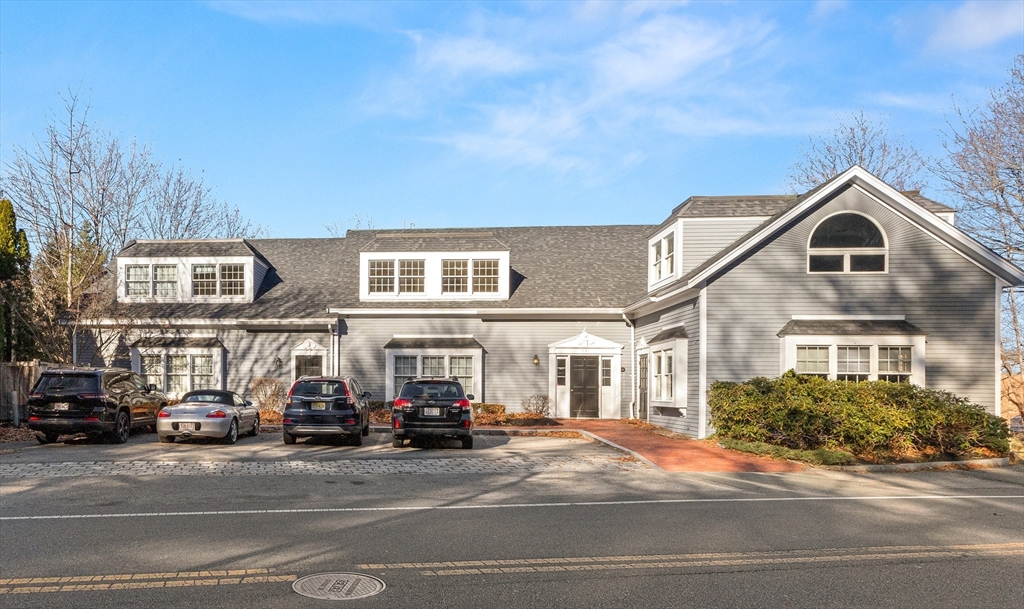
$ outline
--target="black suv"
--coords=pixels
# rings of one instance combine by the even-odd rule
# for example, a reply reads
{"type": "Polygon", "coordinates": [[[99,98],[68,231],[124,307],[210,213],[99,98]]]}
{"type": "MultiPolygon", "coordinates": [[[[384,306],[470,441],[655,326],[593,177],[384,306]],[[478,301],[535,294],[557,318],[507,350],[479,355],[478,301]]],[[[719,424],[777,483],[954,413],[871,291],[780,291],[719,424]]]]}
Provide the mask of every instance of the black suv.
{"type": "Polygon", "coordinates": [[[104,433],[117,443],[127,442],[131,429],[156,424],[158,411],[167,404],[167,398],[152,385],[147,385],[141,376],[129,370],[114,368],[73,368],[69,369],[52,369],[43,372],[31,391],[28,402],[28,427],[37,432],[38,441],[42,444],[55,442],[60,434],[81,433],[104,433]]]}
{"type": "Polygon", "coordinates": [[[465,394],[462,386],[456,378],[414,378],[404,383],[398,396],[395,400],[392,415],[393,448],[401,448],[406,439],[429,436],[444,436],[460,438],[463,449],[471,449],[473,445],[473,414],[470,401],[474,396],[465,394]]]}
{"type": "Polygon", "coordinates": [[[363,392],[360,385],[353,377],[303,377],[294,382],[289,392],[283,418],[283,440],[285,444],[294,444],[299,437],[320,436],[348,436],[354,446],[361,446],[363,437],[369,435],[369,404],[370,392],[363,392]]]}

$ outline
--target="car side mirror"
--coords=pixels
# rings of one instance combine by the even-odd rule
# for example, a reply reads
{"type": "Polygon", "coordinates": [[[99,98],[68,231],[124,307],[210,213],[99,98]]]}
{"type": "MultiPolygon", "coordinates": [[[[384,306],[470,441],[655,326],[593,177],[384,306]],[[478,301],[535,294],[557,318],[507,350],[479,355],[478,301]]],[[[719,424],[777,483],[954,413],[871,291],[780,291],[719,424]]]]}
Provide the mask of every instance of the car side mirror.
{"type": "Polygon", "coordinates": [[[251,401],[246,400],[245,403],[246,406],[251,406],[253,405],[251,401]]]}
{"type": "Polygon", "coordinates": [[[153,392],[157,391],[157,388],[155,384],[149,384],[147,387],[147,392],[153,392]]]}
{"type": "Polygon", "coordinates": [[[368,399],[373,396],[372,395],[370,391],[369,393],[368,391],[363,393],[363,398],[368,399]]]}
{"type": "Polygon", "coordinates": [[[467,393],[466,398],[471,401],[475,399],[475,396],[472,394],[468,394],[467,393]]]}

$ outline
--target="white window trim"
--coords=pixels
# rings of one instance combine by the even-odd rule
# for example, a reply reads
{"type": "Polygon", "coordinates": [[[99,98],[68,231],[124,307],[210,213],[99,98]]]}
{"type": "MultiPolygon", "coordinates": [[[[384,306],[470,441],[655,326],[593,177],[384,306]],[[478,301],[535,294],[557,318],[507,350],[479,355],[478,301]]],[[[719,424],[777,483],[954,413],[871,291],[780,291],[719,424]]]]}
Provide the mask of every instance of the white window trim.
{"type": "Polygon", "coordinates": [[[463,387],[466,394],[473,394],[473,402],[481,402],[483,398],[483,380],[482,376],[483,364],[483,351],[479,348],[450,349],[446,348],[424,348],[420,349],[386,349],[386,372],[385,401],[395,400],[397,389],[394,382],[395,372],[395,358],[399,356],[417,357],[417,363],[416,376],[422,375],[422,357],[427,356],[445,356],[445,369],[450,371],[450,356],[461,357],[469,356],[473,357],[473,382],[472,387],[463,387]]]}
{"type": "MultiPolygon", "coordinates": [[[[189,348],[131,347],[131,366],[133,370],[145,378],[146,376],[142,368],[142,356],[160,356],[163,377],[162,382],[162,388],[168,387],[167,360],[168,356],[177,355],[183,355],[188,356],[188,387],[186,392],[193,390],[193,367],[192,356],[198,355],[213,356],[213,389],[225,389],[223,371],[223,349],[218,347],[207,348],[187,347],[189,348]]],[[[183,393],[175,392],[165,392],[169,398],[180,398],[183,393]]]]}
{"type": "Polygon", "coordinates": [[[910,382],[921,387],[926,386],[926,337],[905,335],[856,335],[852,336],[798,335],[788,335],[781,338],[781,373],[796,368],[797,358],[797,346],[829,346],[829,379],[837,379],[838,356],[838,346],[870,346],[870,367],[869,380],[878,380],[878,347],[912,347],[912,352],[910,382]]]}
{"type": "Polygon", "coordinates": [[[329,349],[310,339],[304,341],[290,349],[291,377],[292,382],[297,379],[297,364],[296,362],[297,356],[322,356],[322,374],[325,375],[329,374],[330,366],[329,349]]]}
{"type": "Polygon", "coordinates": [[[680,276],[682,244],[682,224],[677,221],[649,240],[648,245],[648,284],[650,290],[672,282],[680,276]],[[655,258],[654,253],[655,245],[660,243],[663,259],[667,242],[670,238],[673,246],[672,263],[672,272],[666,275],[658,276],[655,271],[655,258]]]}
{"type": "Polygon", "coordinates": [[[677,408],[682,417],[687,416],[687,404],[688,338],[683,338],[647,344],[648,364],[648,411],[650,416],[652,408],[677,408]],[[672,350],[673,360],[673,372],[672,387],[673,397],[669,399],[655,399],[654,364],[658,352],[672,350]]]}
{"type": "Polygon", "coordinates": [[[223,257],[117,257],[118,284],[117,289],[117,298],[119,302],[136,303],[149,302],[252,302],[254,297],[255,258],[251,256],[223,257]],[[216,287],[219,295],[221,287],[220,269],[222,264],[241,264],[244,268],[244,291],[243,295],[223,296],[192,296],[192,266],[205,265],[215,265],[217,274],[216,287]],[[128,296],[127,291],[126,270],[128,266],[149,266],[149,280],[150,288],[148,296],[128,296]],[[177,296],[155,296],[155,270],[156,266],[177,266],[177,296]]]}
{"type": "Polygon", "coordinates": [[[889,273],[889,265],[890,261],[888,237],[886,232],[879,222],[868,214],[855,210],[841,210],[830,214],[820,220],[809,233],[806,245],[806,273],[813,275],[885,275],[889,273]],[[842,248],[811,248],[810,244],[815,233],[822,223],[835,216],[845,214],[853,214],[862,216],[872,222],[882,235],[884,247],[876,248],[858,248],[854,247],[842,248]],[[885,255],[884,271],[862,271],[854,272],[850,270],[850,255],[885,255]],[[833,256],[844,255],[844,271],[811,271],[810,266],[811,255],[833,256]]]}
{"type": "Polygon", "coordinates": [[[468,251],[464,252],[360,252],[360,301],[454,301],[477,300],[508,300],[510,293],[510,251],[468,251]],[[443,260],[468,260],[467,292],[442,292],[443,260]],[[406,293],[399,293],[400,260],[424,260],[424,292],[406,293]],[[498,260],[498,292],[473,292],[473,264],[474,260],[498,260]],[[371,261],[392,261],[394,265],[394,285],[391,292],[369,292],[369,263],[371,261]]]}

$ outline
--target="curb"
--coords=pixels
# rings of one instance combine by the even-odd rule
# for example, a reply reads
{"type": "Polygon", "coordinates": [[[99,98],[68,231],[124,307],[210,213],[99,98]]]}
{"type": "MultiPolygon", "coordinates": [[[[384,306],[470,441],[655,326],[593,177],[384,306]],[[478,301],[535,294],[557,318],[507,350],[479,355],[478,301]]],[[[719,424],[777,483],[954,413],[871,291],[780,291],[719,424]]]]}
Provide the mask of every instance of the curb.
{"type": "MultiPolygon", "coordinates": [[[[486,427],[473,429],[473,435],[504,436],[546,436],[553,433],[573,433],[578,434],[588,440],[603,444],[615,450],[622,452],[656,470],[662,471],[661,467],[645,457],[634,451],[614,443],[600,436],[586,430],[562,428],[554,429],[532,429],[512,428],[508,429],[486,427]]],[[[371,431],[381,433],[389,433],[391,430],[389,426],[371,426],[371,431]]]]}
{"type": "Polygon", "coordinates": [[[966,470],[1005,467],[1010,466],[1010,457],[996,458],[963,461],[954,461],[872,465],[830,466],[817,466],[817,468],[834,471],[857,473],[913,472],[933,470],[954,469],[966,470]]]}

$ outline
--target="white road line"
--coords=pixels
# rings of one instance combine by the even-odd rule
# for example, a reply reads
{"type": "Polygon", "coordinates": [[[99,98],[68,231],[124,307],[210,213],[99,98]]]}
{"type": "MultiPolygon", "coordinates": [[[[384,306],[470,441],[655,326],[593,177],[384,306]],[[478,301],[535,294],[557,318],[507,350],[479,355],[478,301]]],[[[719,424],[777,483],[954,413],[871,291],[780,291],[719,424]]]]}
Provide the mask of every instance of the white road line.
{"type": "Polygon", "coordinates": [[[363,507],[341,508],[311,508],[162,512],[119,513],[109,514],[82,514],[15,516],[0,516],[1,521],[62,520],[101,518],[135,518],[181,516],[185,517],[204,516],[220,516],[281,514],[418,511],[453,510],[515,509],[528,508],[628,506],[673,504],[726,503],[761,503],[815,501],[843,502],[888,501],[964,500],[973,499],[1024,499],[1024,495],[910,495],[894,496],[859,496],[841,497],[823,496],[760,498],[723,498],[601,501],[460,505],[363,507]]]}

